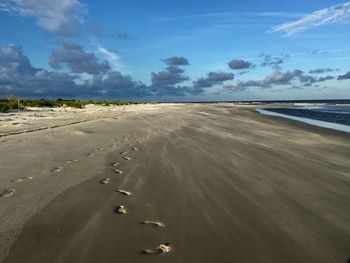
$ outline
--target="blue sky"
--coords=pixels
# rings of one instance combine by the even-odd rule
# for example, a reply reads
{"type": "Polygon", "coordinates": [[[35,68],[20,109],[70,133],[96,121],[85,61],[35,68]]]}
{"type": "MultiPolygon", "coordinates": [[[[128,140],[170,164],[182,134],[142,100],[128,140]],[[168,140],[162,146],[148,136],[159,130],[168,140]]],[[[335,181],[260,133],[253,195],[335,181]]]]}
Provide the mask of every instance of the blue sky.
{"type": "Polygon", "coordinates": [[[134,1],[24,0],[1,0],[0,8],[0,96],[15,94],[22,97],[49,98],[116,99],[174,101],[237,100],[318,99],[350,98],[350,2],[319,0],[308,1],[262,0],[229,1],[165,0],[134,1]]]}

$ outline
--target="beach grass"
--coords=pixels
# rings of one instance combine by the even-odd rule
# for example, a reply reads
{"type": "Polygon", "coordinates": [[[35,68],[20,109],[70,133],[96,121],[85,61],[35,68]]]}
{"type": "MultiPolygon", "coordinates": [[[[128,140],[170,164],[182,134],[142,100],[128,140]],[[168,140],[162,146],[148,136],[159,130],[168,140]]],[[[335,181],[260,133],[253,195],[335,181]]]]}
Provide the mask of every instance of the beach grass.
{"type": "Polygon", "coordinates": [[[47,99],[22,99],[12,96],[6,98],[0,98],[0,112],[8,112],[12,110],[19,109],[24,109],[27,107],[65,107],[80,108],[84,108],[85,106],[90,104],[104,106],[121,106],[126,105],[137,104],[136,102],[120,101],[110,101],[80,100],[71,99],[71,100],[60,99],[55,100],[47,99]]]}

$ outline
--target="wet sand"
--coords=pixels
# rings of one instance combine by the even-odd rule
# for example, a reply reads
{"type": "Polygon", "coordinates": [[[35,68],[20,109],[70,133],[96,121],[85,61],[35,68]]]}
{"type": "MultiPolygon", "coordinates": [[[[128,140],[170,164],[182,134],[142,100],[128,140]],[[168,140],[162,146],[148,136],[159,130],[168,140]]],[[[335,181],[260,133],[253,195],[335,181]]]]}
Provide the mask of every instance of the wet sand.
{"type": "Polygon", "coordinates": [[[168,105],[158,111],[146,112],[135,112],[120,119],[105,119],[58,128],[50,137],[50,130],[10,136],[0,143],[1,188],[16,190],[12,197],[0,197],[0,226],[1,232],[0,245],[3,262],[15,263],[22,262],[193,262],[347,262],[350,256],[350,135],[278,118],[260,115],[250,107],[207,105],[168,105]],[[145,249],[151,249],[168,242],[171,249],[170,253],[149,255],[141,253],[145,249]],[[126,214],[119,214],[116,210],[119,205],[125,206],[126,214]],[[163,227],[142,222],[146,220],[164,223],[163,227]],[[30,175],[35,179],[12,182],[30,175]],[[107,184],[101,184],[102,179],[110,179],[107,184]],[[116,191],[121,189],[131,195],[116,191]]]}

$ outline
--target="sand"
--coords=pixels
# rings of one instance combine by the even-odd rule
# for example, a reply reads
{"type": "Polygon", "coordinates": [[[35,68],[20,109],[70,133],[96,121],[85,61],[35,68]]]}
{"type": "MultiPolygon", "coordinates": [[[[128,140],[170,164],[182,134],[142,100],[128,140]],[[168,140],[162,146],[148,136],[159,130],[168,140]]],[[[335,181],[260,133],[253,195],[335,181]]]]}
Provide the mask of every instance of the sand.
{"type": "MultiPolygon", "coordinates": [[[[260,115],[254,111],[254,107],[226,105],[183,105],[165,104],[144,106],[130,110],[112,109],[106,113],[97,108],[93,112],[61,113],[46,120],[40,119],[40,125],[33,119],[15,131],[21,131],[32,127],[58,125],[54,128],[0,137],[1,190],[16,189],[12,196],[0,198],[0,253],[2,262],[46,262],[270,262],[348,262],[350,255],[350,135],[279,118],[260,115]],[[157,251],[161,244],[168,249],[166,253],[143,254],[143,251],[157,251]],[[125,210],[125,215],[117,212],[121,205],[125,210]],[[121,194],[117,189],[121,189],[133,195],[121,194]],[[100,184],[101,180],[109,178],[108,184],[100,184]]],[[[0,132],[5,134],[13,131],[0,126],[0,132]]]]}

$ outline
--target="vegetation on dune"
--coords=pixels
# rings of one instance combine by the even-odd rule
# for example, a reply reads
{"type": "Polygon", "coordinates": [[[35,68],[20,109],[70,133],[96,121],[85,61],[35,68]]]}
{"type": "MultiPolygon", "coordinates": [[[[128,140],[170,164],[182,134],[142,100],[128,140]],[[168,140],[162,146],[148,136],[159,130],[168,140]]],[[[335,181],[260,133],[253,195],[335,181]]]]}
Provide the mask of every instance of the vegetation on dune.
{"type": "Polygon", "coordinates": [[[116,106],[137,104],[133,102],[117,101],[95,101],[91,100],[87,101],[79,100],[69,100],[59,99],[55,100],[43,99],[38,100],[34,99],[20,99],[14,96],[10,96],[5,99],[0,98],[0,112],[8,112],[15,109],[24,109],[27,107],[62,107],[83,108],[89,104],[105,106],[116,106]]]}

